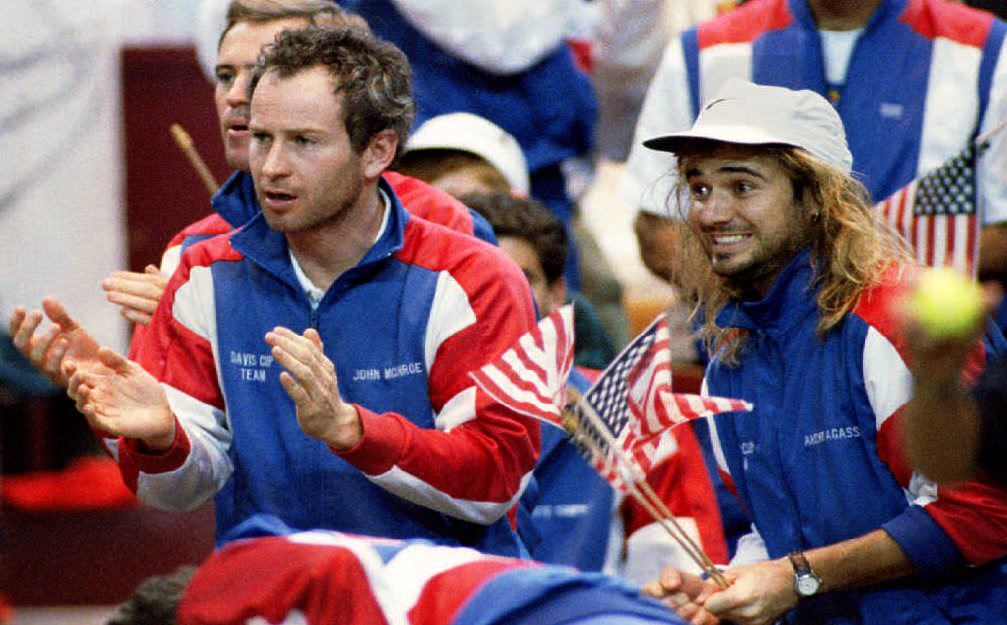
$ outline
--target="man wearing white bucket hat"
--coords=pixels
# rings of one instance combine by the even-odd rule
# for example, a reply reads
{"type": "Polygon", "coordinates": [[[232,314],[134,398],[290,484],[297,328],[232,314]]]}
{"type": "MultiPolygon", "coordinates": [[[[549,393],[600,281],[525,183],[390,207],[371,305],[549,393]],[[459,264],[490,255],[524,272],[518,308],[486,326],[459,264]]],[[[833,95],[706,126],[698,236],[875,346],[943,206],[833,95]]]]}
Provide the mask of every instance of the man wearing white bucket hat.
{"type": "MultiPolygon", "coordinates": [[[[911,386],[901,329],[887,310],[913,272],[904,242],[879,222],[863,187],[850,176],[851,158],[840,117],[825,99],[814,93],[731,80],[702,109],[693,129],[647,140],[645,146],[677,155],[680,192],[676,196],[685,225],[675,264],[678,278],[703,311],[702,332],[712,356],[703,387],[711,394],[742,398],[755,404],[754,412],[716,415],[712,430],[719,468],[729,475],[752,520],[752,529],[725,575],[731,584],[725,591],[667,568],[649,590],[674,602],[689,595],[697,622],[712,615],[746,625],[776,623],[952,623],[970,615],[985,624],[1007,621],[1006,504],[988,485],[970,481],[946,490],[914,472],[902,453],[898,431],[911,386]]],[[[977,373],[993,345],[985,344],[973,354],[971,373],[977,373]]]]}

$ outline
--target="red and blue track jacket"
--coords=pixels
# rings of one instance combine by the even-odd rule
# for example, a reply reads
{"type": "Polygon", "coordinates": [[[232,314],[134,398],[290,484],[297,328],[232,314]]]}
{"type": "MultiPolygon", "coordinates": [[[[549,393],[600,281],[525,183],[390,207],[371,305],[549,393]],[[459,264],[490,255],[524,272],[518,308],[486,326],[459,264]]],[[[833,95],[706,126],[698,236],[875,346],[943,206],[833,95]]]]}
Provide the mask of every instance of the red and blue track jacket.
{"type": "MultiPolygon", "coordinates": [[[[882,284],[862,294],[856,307],[822,339],[815,332],[819,317],[809,250],[804,250],[785,268],[764,300],[729,303],[718,315],[718,325],[747,331],[738,366],[731,369],[715,358],[708,367],[705,388],[712,395],[741,398],[754,404],[752,413],[727,413],[714,417],[715,448],[721,468],[729,474],[771,558],[859,537],[881,527],[899,544],[919,571],[917,577],[859,590],[831,593],[801,601],[788,622],[844,624],[939,624],[967,622],[1007,623],[1007,501],[994,486],[976,482],[940,487],[907,465],[899,432],[903,407],[912,392],[904,341],[888,306],[904,290],[906,268],[893,267],[885,272],[882,284]]],[[[969,362],[972,374],[982,369],[986,351],[1003,349],[999,333],[969,362]]],[[[952,445],[954,432],[946,433],[952,445]]]]}
{"type": "Polygon", "coordinates": [[[189,509],[214,497],[218,537],[254,513],[271,513],[294,527],[316,527],[390,537],[420,537],[507,554],[519,554],[519,544],[504,515],[518,498],[535,465],[539,446],[539,425],[503,407],[477,388],[466,374],[492,360],[534,325],[534,310],[526,282],[517,267],[496,247],[409,215],[383,180],[380,187],[393,200],[386,228],[358,265],[337,278],[315,310],[295,277],[284,235],[269,228],[260,214],[238,231],[193,245],[183,255],[138,354],[138,361],[162,382],[179,425],[173,447],[163,455],[145,455],[135,441],[123,440],[115,447],[124,478],[146,503],[170,509],[189,509]],[[299,332],[316,327],[335,366],[342,398],[357,406],[365,429],[362,443],[338,455],[299,429],[292,402],[279,383],[280,366],[272,360],[264,335],[278,324],[299,332]]]}
{"type": "Polygon", "coordinates": [[[684,624],[683,620],[658,602],[641,597],[638,590],[613,578],[521,560],[485,555],[471,549],[433,545],[425,541],[399,541],[367,538],[332,532],[314,531],[233,541],[209,558],[186,588],[177,615],[179,625],[243,625],[250,622],[311,625],[605,625],[684,624]]]}

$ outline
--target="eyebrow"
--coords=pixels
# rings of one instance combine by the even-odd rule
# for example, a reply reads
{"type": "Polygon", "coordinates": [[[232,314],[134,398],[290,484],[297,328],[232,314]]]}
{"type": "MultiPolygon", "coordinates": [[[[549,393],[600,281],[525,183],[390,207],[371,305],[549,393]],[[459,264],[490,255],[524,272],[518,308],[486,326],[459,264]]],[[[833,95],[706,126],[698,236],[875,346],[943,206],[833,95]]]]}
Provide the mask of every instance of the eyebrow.
{"type": "MultiPolygon", "coordinates": [[[[760,172],[747,166],[739,165],[728,165],[717,168],[717,173],[742,173],[747,174],[762,180],[767,180],[766,176],[760,172]]],[[[691,167],[685,171],[685,177],[689,178],[703,175],[703,173],[698,167],[691,167]]]]}

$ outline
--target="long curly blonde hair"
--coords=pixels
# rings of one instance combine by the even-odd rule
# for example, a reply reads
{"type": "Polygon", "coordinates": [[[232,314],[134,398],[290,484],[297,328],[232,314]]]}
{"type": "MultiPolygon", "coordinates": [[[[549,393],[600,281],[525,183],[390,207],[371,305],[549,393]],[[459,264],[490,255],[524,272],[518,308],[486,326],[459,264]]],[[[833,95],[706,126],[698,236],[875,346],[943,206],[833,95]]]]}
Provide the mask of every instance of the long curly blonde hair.
{"type": "MultiPolygon", "coordinates": [[[[823,336],[836,326],[855,305],[864,291],[877,285],[884,265],[894,262],[909,264],[913,262],[909,246],[897,232],[881,219],[863,185],[849,175],[800,149],[784,146],[765,146],[762,153],[776,157],[793,185],[794,198],[815,215],[807,220],[820,317],[816,327],[819,336],[823,336]]],[[[686,183],[680,169],[677,183],[669,202],[676,206],[679,217],[678,250],[673,261],[674,280],[693,304],[693,318],[701,318],[700,335],[708,352],[729,365],[735,364],[745,333],[717,326],[716,317],[728,300],[740,296],[745,286],[715,274],[695,228],[688,223],[689,202],[686,183]]],[[[706,153],[702,147],[695,154],[706,153]]]]}

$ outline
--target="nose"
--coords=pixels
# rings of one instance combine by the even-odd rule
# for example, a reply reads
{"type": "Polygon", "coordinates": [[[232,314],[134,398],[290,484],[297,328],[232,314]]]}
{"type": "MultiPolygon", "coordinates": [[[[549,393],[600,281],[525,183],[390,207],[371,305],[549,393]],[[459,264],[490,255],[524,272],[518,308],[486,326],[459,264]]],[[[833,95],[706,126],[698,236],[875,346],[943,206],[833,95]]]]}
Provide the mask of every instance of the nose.
{"type": "Polygon", "coordinates": [[[269,147],[262,164],[261,171],[263,176],[269,179],[275,179],[283,177],[290,174],[288,160],[282,142],[274,141],[269,147]]]}
{"type": "Polygon", "coordinates": [[[248,72],[240,69],[236,74],[229,88],[226,93],[226,100],[228,105],[233,108],[248,105],[248,98],[246,92],[249,80],[248,72]]]}
{"type": "Polygon", "coordinates": [[[704,227],[716,227],[730,222],[733,216],[732,199],[729,193],[714,189],[707,198],[700,200],[693,198],[690,214],[695,222],[704,227]]]}

